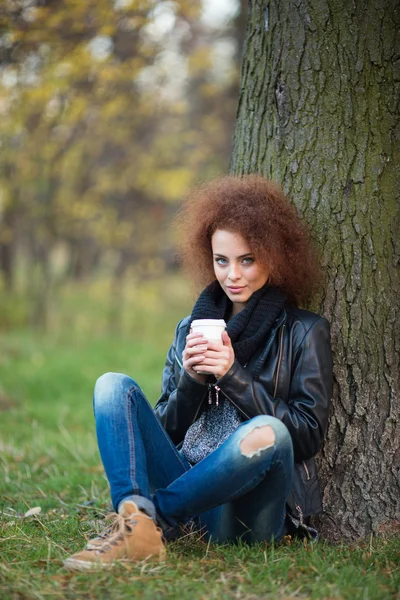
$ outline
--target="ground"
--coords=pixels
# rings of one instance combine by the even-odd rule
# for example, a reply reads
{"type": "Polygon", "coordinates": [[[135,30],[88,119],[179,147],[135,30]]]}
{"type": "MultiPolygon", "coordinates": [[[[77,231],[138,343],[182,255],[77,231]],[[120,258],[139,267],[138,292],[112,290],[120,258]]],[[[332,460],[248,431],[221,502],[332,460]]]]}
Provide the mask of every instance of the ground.
{"type": "Polygon", "coordinates": [[[118,315],[111,309],[102,286],[64,290],[59,298],[47,332],[38,333],[22,326],[2,333],[0,345],[0,598],[97,598],[236,599],[250,600],[290,598],[372,600],[400,598],[400,536],[392,533],[381,537],[373,537],[352,545],[333,546],[323,541],[314,546],[288,540],[280,545],[262,544],[255,546],[218,546],[204,542],[196,532],[168,546],[167,563],[123,564],[113,570],[94,574],[67,572],[62,565],[64,558],[81,548],[87,539],[105,526],[104,516],[111,510],[107,486],[98,454],[92,416],[91,397],[95,379],[105,371],[123,371],[137,379],[152,402],[158,398],[162,366],[177,320],[188,312],[191,301],[178,279],[174,284],[175,293],[159,308],[166,286],[141,285],[141,293],[125,293],[118,315]],[[38,514],[24,517],[28,509],[40,507],[38,514]]]}

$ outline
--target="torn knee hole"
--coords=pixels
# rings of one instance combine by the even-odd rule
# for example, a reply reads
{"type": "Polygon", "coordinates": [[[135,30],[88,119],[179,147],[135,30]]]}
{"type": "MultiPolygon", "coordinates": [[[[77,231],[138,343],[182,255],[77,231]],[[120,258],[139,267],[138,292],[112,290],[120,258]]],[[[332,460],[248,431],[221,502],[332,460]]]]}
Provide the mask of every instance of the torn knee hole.
{"type": "Polygon", "coordinates": [[[274,445],[275,441],[275,433],[270,425],[266,425],[264,426],[256,427],[243,438],[240,443],[241,454],[249,458],[255,456],[259,456],[262,451],[274,445]]]}

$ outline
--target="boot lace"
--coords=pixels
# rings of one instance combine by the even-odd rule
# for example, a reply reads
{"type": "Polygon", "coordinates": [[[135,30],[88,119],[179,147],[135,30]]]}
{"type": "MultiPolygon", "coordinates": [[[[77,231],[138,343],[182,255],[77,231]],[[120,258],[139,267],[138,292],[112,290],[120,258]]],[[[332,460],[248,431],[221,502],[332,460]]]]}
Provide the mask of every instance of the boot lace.
{"type": "Polygon", "coordinates": [[[99,543],[96,548],[88,548],[86,549],[102,553],[110,550],[112,546],[116,546],[123,540],[126,535],[130,535],[133,530],[133,526],[137,523],[132,519],[127,519],[116,513],[111,513],[105,516],[105,520],[109,520],[114,519],[113,523],[105,528],[96,539],[99,543]]]}

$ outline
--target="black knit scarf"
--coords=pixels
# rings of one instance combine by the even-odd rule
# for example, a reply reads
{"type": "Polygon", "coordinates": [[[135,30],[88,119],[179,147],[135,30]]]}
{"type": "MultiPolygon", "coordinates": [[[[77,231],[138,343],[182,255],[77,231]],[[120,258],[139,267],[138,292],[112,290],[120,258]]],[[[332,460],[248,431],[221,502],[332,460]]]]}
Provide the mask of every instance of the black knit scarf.
{"type": "MultiPolygon", "coordinates": [[[[236,358],[242,366],[246,365],[260,344],[265,341],[272,326],[283,309],[286,301],[286,295],[277,288],[266,284],[261,288],[253,293],[244,308],[227,322],[227,331],[232,343],[236,358]]],[[[198,319],[227,319],[232,308],[231,302],[216,280],[201,293],[193,309],[191,316],[191,321],[198,319]]]]}

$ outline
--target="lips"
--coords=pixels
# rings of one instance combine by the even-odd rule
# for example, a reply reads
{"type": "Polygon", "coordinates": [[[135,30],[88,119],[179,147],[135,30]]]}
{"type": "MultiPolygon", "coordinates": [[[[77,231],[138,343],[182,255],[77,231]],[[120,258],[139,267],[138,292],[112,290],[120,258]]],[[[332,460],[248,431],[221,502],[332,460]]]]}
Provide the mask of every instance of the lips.
{"type": "Polygon", "coordinates": [[[233,294],[239,294],[244,288],[244,286],[242,287],[227,286],[227,289],[233,294]]]}

